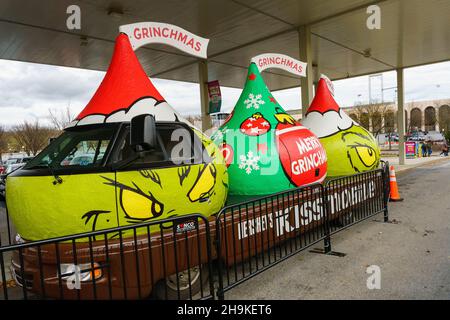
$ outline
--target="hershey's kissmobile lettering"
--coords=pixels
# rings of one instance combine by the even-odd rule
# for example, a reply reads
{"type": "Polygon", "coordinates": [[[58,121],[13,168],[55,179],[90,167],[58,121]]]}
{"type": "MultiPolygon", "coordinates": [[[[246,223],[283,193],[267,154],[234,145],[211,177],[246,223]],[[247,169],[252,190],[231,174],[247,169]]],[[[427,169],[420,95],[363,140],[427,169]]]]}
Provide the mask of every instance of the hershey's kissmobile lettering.
{"type": "Polygon", "coordinates": [[[192,55],[207,59],[207,47],[210,40],[198,36],[177,26],[169,24],[153,22],[143,22],[141,23],[129,24],[120,26],[119,31],[127,34],[130,39],[131,44],[134,50],[135,50],[144,45],[151,43],[160,43],[172,46],[192,55]]]}
{"type": "Polygon", "coordinates": [[[266,69],[271,68],[275,68],[282,69],[288,72],[301,76],[306,77],[306,70],[307,64],[286,55],[274,53],[265,53],[260,55],[253,57],[251,61],[255,63],[258,67],[259,71],[261,72],[266,69]]]}
{"type": "MultiPolygon", "coordinates": [[[[303,202],[299,205],[288,207],[283,210],[279,210],[274,213],[270,212],[254,218],[243,221],[238,224],[238,238],[241,239],[275,228],[275,235],[278,237],[294,231],[302,226],[306,226],[312,222],[317,221],[322,219],[324,214],[324,205],[322,197],[317,199],[309,200],[303,202]]],[[[330,204],[330,212],[332,215],[340,211],[375,197],[375,188],[376,186],[374,181],[368,181],[328,195],[328,200],[330,204]]]]}

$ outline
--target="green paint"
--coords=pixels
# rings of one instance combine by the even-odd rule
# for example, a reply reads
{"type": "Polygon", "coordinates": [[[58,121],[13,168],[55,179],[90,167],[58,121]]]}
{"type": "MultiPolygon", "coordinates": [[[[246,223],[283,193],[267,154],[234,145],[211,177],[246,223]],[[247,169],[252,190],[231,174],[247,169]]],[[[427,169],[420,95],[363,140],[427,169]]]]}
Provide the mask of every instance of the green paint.
{"type": "Polygon", "coordinates": [[[233,160],[228,168],[230,183],[229,193],[233,195],[249,195],[264,194],[281,191],[294,187],[286,176],[278,159],[278,153],[275,141],[275,128],[283,121],[294,121],[284,110],[274,98],[265,83],[256,65],[252,62],[249,67],[245,86],[235,106],[230,120],[219,128],[212,136],[213,141],[220,146],[225,142],[233,148],[233,160]],[[253,136],[242,133],[241,128],[244,122],[249,122],[251,119],[265,119],[270,125],[268,132],[257,136],[253,136]],[[246,161],[254,159],[254,165],[243,165],[246,161]]]}

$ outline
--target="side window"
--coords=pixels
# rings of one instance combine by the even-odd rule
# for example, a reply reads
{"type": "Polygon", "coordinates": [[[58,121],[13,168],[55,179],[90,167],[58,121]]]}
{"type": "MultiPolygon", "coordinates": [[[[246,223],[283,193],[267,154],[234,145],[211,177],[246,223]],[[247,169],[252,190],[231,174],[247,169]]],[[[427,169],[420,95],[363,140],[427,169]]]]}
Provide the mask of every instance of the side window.
{"type": "Polygon", "coordinates": [[[88,166],[101,163],[105,154],[110,141],[108,140],[82,140],[77,143],[73,148],[60,163],[60,166],[88,166]]]}
{"type": "Polygon", "coordinates": [[[178,164],[184,162],[188,162],[190,163],[195,160],[195,156],[193,138],[193,132],[181,125],[175,124],[157,124],[158,143],[157,148],[154,150],[142,152],[138,155],[130,146],[129,133],[129,127],[124,131],[116,156],[116,162],[121,162],[133,158],[137,158],[133,162],[133,164],[148,164],[157,166],[158,164],[167,163],[171,163],[178,164]]]}
{"type": "Polygon", "coordinates": [[[155,150],[141,152],[138,156],[135,151],[131,148],[130,144],[129,133],[129,126],[125,131],[122,137],[121,144],[119,147],[119,151],[117,159],[117,163],[131,158],[138,158],[132,162],[138,164],[149,163],[162,162],[166,160],[166,157],[162,149],[160,142],[158,144],[155,150]]]}
{"type": "Polygon", "coordinates": [[[185,163],[190,163],[195,160],[195,149],[192,131],[189,130],[183,126],[178,125],[170,127],[162,127],[158,129],[158,133],[168,157],[168,159],[176,164],[185,163]]]}

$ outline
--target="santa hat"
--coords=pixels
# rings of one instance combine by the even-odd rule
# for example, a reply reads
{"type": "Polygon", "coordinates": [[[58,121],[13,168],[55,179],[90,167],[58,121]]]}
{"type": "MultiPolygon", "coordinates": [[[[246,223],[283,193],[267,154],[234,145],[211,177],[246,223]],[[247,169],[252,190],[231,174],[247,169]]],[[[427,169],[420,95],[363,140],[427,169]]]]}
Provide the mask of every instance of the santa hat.
{"type": "Polygon", "coordinates": [[[311,104],[306,113],[305,117],[302,121],[303,125],[309,128],[320,138],[332,135],[340,131],[350,128],[355,123],[340,107],[335,100],[331,91],[326,77],[322,76],[318,83],[315,96],[311,104]]]}
{"type": "Polygon", "coordinates": [[[128,36],[122,33],[116,39],[113,56],[110,64],[103,80],[92,98],[83,110],[68,127],[91,124],[129,121],[135,116],[141,114],[151,114],[155,116],[156,120],[163,121],[173,121],[180,118],[172,107],[167,104],[162,96],[154,86],[146,74],[132,48],[128,36]]]}

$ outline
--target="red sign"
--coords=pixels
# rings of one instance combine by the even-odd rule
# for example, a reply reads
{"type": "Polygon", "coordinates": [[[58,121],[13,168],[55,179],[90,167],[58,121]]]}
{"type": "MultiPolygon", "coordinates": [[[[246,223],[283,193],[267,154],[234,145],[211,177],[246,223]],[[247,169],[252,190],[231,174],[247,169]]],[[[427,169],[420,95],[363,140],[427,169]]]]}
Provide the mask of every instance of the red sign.
{"type": "Polygon", "coordinates": [[[416,143],[413,141],[406,141],[405,144],[405,153],[406,157],[413,158],[416,156],[416,143]]]}
{"type": "Polygon", "coordinates": [[[319,140],[316,136],[312,135],[310,131],[305,127],[297,125],[293,126],[291,125],[279,124],[276,130],[278,150],[283,168],[293,184],[297,186],[306,185],[323,181],[325,179],[327,170],[327,160],[326,153],[319,140]]]}

